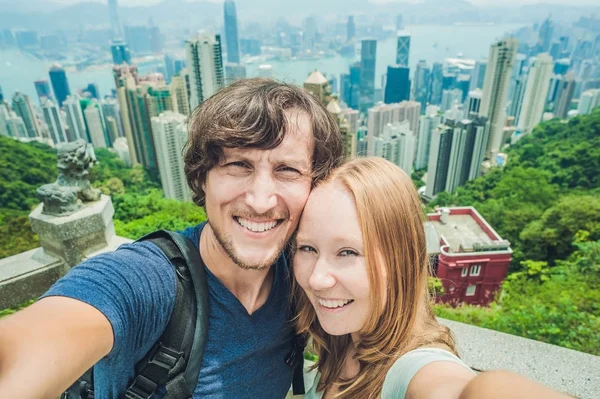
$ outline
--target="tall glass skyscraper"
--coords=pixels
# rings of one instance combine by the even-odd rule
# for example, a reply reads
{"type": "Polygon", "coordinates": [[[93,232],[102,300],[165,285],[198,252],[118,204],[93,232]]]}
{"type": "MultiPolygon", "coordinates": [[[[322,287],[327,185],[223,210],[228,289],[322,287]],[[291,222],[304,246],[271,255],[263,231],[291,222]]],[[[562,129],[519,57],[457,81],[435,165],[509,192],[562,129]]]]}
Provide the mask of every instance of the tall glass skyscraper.
{"type": "Polygon", "coordinates": [[[405,32],[399,32],[397,39],[397,49],[396,64],[407,67],[409,66],[409,62],[410,40],[411,38],[409,34],[405,32]]]}
{"type": "Polygon", "coordinates": [[[51,81],[54,93],[58,102],[60,108],[65,99],[71,94],[68,83],[65,70],[58,65],[59,64],[54,64],[51,68],[49,72],[50,80],[51,81]]]}
{"type": "Polygon", "coordinates": [[[233,63],[240,64],[239,40],[238,35],[236,6],[234,0],[226,0],[224,3],[224,14],[225,30],[227,50],[227,59],[229,63],[233,63]]]}
{"type": "Polygon", "coordinates": [[[395,65],[387,67],[387,78],[385,88],[384,102],[387,104],[398,103],[402,101],[408,101],[410,98],[410,90],[409,69],[410,68],[398,65],[395,65]]]}
{"type": "Polygon", "coordinates": [[[365,112],[374,105],[375,83],[375,76],[377,41],[373,39],[364,39],[361,44],[360,80],[360,101],[359,105],[362,112],[365,112]]]}
{"type": "Polygon", "coordinates": [[[109,16],[109,20],[111,28],[111,33],[113,38],[122,38],[122,33],[117,11],[118,7],[117,0],[108,0],[109,16]]]}
{"type": "Polygon", "coordinates": [[[49,83],[47,80],[40,80],[34,82],[35,87],[37,92],[40,103],[42,102],[42,98],[52,98],[52,95],[49,83]]]}

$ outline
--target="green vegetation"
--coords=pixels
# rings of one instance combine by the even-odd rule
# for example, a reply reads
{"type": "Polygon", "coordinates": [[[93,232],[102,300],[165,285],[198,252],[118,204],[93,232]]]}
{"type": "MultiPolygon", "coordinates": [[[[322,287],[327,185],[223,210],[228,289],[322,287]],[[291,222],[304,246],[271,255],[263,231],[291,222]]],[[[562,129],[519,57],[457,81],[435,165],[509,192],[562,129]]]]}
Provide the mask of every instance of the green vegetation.
{"type": "MultiPolygon", "coordinates": [[[[496,301],[488,308],[465,306],[453,308],[440,305],[435,307],[439,316],[600,355],[600,108],[590,115],[577,117],[566,123],[556,120],[544,123],[508,150],[508,163],[504,169],[496,169],[458,189],[453,194],[442,193],[429,205],[473,205],[502,236],[511,242],[514,253],[510,273],[496,301]]],[[[128,168],[113,154],[106,150],[97,150],[98,163],[91,172],[92,184],[111,196],[115,207],[115,226],[118,234],[133,239],[158,228],[180,229],[206,219],[203,210],[191,203],[182,203],[164,198],[157,183],[140,167],[128,168]]],[[[54,150],[37,144],[23,144],[0,136],[0,258],[38,246],[37,239],[30,230],[27,214],[37,203],[35,191],[39,185],[53,181],[56,175],[54,150]]],[[[430,290],[439,293],[442,285],[435,279],[430,279],[430,290]]],[[[411,178],[419,187],[424,171],[416,171],[411,178]]]]}
{"type": "Polygon", "coordinates": [[[473,205],[500,234],[511,242],[514,251],[510,274],[497,300],[488,308],[461,306],[455,309],[441,305],[436,307],[439,316],[600,355],[600,209],[600,108],[593,113],[572,119],[566,123],[554,120],[542,124],[530,135],[508,149],[508,163],[504,169],[496,169],[456,190],[454,194],[442,193],[428,206],[473,205]]]}

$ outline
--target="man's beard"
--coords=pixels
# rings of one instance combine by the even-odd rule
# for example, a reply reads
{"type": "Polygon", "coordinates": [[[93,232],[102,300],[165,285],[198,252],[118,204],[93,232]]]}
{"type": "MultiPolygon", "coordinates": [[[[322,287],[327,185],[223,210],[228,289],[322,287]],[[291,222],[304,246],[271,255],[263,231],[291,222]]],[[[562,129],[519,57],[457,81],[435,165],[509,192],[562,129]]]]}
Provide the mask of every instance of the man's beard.
{"type": "MultiPolygon", "coordinates": [[[[285,236],[277,244],[277,249],[273,255],[265,260],[254,264],[244,261],[237,253],[234,247],[234,244],[231,236],[219,230],[218,226],[212,225],[210,225],[218,242],[225,252],[227,256],[235,262],[237,266],[245,270],[263,270],[273,265],[281,255],[287,246],[288,240],[285,236]]],[[[283,219],[280,224],[286,223],[289,220],[287,216],[283,218],[268,217],[271,219],[283,219]]],[[[252,215],[243,215],[242,217],[252,218],[252,215]]],[[[284,227],[282,226],[277,226],[276,228],[284,227]]]]}

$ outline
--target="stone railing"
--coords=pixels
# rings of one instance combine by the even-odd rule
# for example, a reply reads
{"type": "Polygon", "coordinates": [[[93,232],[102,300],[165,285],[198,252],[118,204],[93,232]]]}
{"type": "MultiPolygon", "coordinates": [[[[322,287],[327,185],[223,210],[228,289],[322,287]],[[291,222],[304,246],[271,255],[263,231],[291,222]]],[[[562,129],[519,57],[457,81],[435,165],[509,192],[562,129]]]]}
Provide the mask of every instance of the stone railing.
{"type": "Polygon", "coordinates": [[[496,370],[500,369],[511,371],[530,378],[556,390],[570,394],[582,399],[600,399],[600,357],[544,343],[449,320],[440,319],[441,322],[451,328],[454,333],[458,343],[459,355],[468,365],[477,371],[496,370]]]}

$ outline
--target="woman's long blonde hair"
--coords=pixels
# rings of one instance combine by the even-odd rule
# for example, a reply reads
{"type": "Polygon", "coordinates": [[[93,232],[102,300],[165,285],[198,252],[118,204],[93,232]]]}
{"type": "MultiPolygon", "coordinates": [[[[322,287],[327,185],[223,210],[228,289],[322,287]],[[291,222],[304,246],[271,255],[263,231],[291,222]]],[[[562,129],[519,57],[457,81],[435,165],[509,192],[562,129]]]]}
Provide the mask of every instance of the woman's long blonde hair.
{"type": "Polygon", "coordinates": [[[327,334],[320,325],[310,301],[298,284],[294,284],[294,294],[298,312],[296,323],[299,333],[309,333],[318,358],[316,366],[321,374],[317,390],[322,391],[335,385],[340,389],[335,397],[352,398],[376,398],[380,396],[383,383],[387,372],[397,358],[408,351],[425,346],[440,346],[456,353],[454,339],[449,329],[437,323],[432,311],[427,282],[429,267],[423,223],[424,216],[417,192],[411,179],[397,166],[383,158],[369,157],[350,160],[338,168],[322,183],[335,182],[343,184],[354,197],[361,228],[371,294],[371,312],[360,334],[355,356],[361,366],[358,373],[353,379],[345,380],[340,375],[347,352],[353,343],[350,335],[336,336],[327,334]]]}

